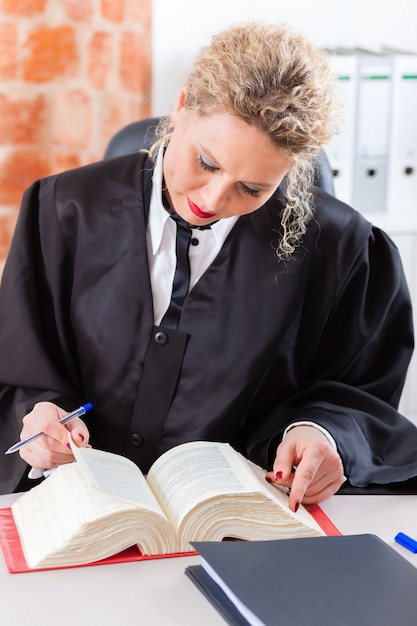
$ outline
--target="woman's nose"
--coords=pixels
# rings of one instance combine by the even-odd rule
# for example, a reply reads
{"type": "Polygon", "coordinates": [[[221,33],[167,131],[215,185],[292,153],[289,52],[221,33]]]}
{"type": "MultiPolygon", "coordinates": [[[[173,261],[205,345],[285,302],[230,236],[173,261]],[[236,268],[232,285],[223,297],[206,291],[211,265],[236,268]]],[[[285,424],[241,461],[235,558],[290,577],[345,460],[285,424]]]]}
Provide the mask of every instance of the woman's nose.
{"type": "Polygon", "coordinates": [[[201,196],[204,203],[204,209],[210,212],[216,213],[224,207],[230,195],[230,189],[225,182],[219,177],[217,178],[213,177],[208,183],[201,188],[201,196]]]}

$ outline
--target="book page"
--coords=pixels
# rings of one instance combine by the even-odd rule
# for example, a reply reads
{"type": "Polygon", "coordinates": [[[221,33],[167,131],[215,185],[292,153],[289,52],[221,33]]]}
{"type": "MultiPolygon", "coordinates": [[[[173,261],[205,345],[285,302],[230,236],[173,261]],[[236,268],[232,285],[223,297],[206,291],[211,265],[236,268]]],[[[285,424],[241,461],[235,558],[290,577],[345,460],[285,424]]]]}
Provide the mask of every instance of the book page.
{"type": "Polygon", "coordinates": [[[81,465],[91,485],[121,501],[137,504],[135,505],[157,511],[160,515],[165,516],[157,500],[148,485],[144,476],[136,464],[124,457],[111,453],[87,447],[78,448],[70,441],[76,461],[81,465]]]}
{"type": "MultiPolygon", "coordinates": [[[[298,535],[303,533],[323,534],[322,529],[302,505],[296,513],[289,509],[288,500],[285,488],[266,483],[264,470],[245,458],[226,443],[200,441],[180,445],[163,454],[153,465],[148,473],[147,480],[177,533],[187,517],[187,527],[191,530],[190,521],[194,526],[191,532],[196,536],[198,524],[204,525],[205,521],[195,514],[195,509],[205,501],[209,506],[204,508],[204,517],[209,525],[209,517],[225,518],[228,505],[235,511],[234,529],[238,532],[239,518],[244,509],[247,523],[252,524],[252,535],[257,529],[262,534],[263,521],[271,525],[287,526],[286,533],[293,532],[298,535]],[[222,513],[219,517],[213,502],[222,500],[222,513]],[[248,514],[252,521],[248,522],[248,514]],[[192,519],[189,512],[193,512],[192,519]]],[[[244,535],[248,533],[246,524],[244,535]]]]}
{"type": "Polygon", "coordinates": [[[165,453],[153,465],[148,473],[147,480],[165,510],[168,517],[177,529],[188,512],[198,504],[206,499],[218,496],[251,492],[260,490],[259,482],[255,477],[246,467],[246,462],[229,444],[213,442],[194,442],[180,445],[165,453]]]}
{"type": "MultiPolygon", "coordinates": [[[[172,528],[156,501],[149,507],[115,497],[101,489],[93,486],[80,462],[75,462],[61,466],[47,479],[34,488],[20,496],[13,505],[12,512],[21,539],[22,547],[28,565],[33,568],[45,566],[70,565],[90,562],[109,557],[134,544],[139,544],[142,554],[158,554],[176,551],[176,539],[172,528]]],[[[91,459],[91,449],[82,449],[90,451],[87,456],[91,459]]]]}

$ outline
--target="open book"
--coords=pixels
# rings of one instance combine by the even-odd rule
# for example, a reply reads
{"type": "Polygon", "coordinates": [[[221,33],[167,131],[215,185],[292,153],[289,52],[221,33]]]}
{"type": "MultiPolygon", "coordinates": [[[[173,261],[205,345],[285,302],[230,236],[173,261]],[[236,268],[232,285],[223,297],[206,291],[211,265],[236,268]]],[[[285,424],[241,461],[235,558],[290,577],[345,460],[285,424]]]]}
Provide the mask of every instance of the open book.
{"type": "Polygon", "coordinates": [[[228,444],[211,442],[192,442],[179,445],[165,453],[153,464],[146,478],[135,464],[124,457],[95,449],[72,446],[76,462],[61,466],[42,483],[20,496],[12,506],[12,512],[27,563],[30,568],[55,567],[84,564],[104,559],[136,544],[143,555],[156,555],[192,551],[191,541],[220,541],[226,538],[257,540],[315,536],[326,534],[309,512],[301,506],[296,514],[289,509],[286,490],[269,484],[265,481],[265,471],[246,459],[228,444]]]}

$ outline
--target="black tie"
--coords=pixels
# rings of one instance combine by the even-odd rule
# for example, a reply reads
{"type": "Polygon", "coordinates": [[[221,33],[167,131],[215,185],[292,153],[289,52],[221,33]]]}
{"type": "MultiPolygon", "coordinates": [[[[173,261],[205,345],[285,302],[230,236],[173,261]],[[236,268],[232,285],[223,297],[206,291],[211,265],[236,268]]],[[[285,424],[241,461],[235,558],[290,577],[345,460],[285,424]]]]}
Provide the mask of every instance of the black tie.
{"type": "Polygon", "coordinates": [[[171,217],[176,223],[177,228],[176,241],[176,267],[174,276],[172,293],[170,304],[161,321],[161,325],[175,330],[179,322],[183,305],[189,289],[190,277],[189,248],[192,235],[192,228],[196,228],[200,230],[209,229],[211,225],[192,227],[171,208],[164,197],[164,205],[171,217]]]}
{"type": "Polygon", "coordinates": [[[190,277],[190,266],[188,253],[191,239],[191,229],[188,224],[177,214],[172,211],[171,216],[175,221],[177,226],[176,245],[176,259],[177,259],[170,304],[161,322],[162,326],[174,329],[177,327],[181,314],[183,304],[188,292],[190,277]]]}

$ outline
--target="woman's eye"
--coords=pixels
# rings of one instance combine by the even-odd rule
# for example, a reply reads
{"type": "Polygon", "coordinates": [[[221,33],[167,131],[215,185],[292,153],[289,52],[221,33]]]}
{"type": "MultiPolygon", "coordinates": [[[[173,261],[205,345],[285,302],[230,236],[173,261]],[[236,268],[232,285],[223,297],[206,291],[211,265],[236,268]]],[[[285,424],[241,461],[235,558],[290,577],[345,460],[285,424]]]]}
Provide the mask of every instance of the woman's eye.
{"type": "Polygon", "coordinates": [[[198,159],[197,161],[199,166],[206,171],[214,172],[218,169],[213,165],[209,163],[205,160],[201,154],[198,155],[198,159]]]}
{"type": "Polygon", "coordinates": [[[254,189],[242,183],[242,188],[244,192],[245,193],[253,197],[255,197],[259,196],[259,191],[258,189],[254,189]]]}
{"type": "MultiPolygon", "coordinates": [[[[200,153],[197,160],[198,165],[205,171],[213,172],[218,171],[219,168],[214,165],[206,160],[200,153]]],[[[253,188],[243,183],[239,183],[244,193],[248,194],[252,197],[258,197],[260,192],[259,189],[253,188]]]]}

